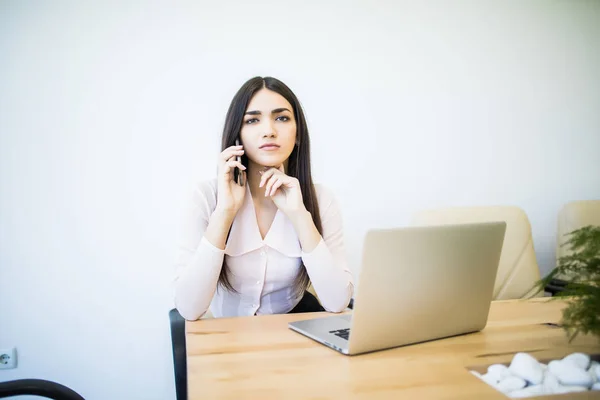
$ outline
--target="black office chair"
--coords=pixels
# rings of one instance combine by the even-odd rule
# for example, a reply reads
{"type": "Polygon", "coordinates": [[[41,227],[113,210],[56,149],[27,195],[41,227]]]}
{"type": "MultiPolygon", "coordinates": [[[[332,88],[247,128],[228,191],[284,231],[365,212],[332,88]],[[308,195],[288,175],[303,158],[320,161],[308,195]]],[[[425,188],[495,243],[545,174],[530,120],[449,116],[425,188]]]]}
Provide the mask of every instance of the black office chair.
{"type": "Polygon", "coordinates": [[[31,395],[40,396],[55,400],[85,400],[83,397],[71,389],[55,382],[39,379],[21,379],[19,380],[15,380],[3,382],[0,382],[0,398],[4,398],[25,395],[31,395]]]}
{"type": "Polygon", "coordinates": [[[187,400],[188,396],[187,391],[187,370],[185,324],[185,320],[175,308],[169,311],[173,357],[176,393],[176,400],[187,400]]]}

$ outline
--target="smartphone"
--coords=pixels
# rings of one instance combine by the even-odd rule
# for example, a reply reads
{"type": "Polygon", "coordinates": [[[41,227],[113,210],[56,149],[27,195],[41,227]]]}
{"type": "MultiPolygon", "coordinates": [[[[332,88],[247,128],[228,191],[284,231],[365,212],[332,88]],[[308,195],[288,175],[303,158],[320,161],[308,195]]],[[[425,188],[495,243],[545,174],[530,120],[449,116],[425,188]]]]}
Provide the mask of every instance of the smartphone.
{"type": "MultiPolygon", "coordinates": [[[[243,171],[241,171],[237,166],[234,171],[234,178],[237,184],[241,186],[245,186],[245,181],[243,171]]],[[[237,155],[236,160],[241,163],[242,157],[237,155]]],[[[239,147],[240,143],[239,139],[236,139],[235,145],[239,147]]]]}

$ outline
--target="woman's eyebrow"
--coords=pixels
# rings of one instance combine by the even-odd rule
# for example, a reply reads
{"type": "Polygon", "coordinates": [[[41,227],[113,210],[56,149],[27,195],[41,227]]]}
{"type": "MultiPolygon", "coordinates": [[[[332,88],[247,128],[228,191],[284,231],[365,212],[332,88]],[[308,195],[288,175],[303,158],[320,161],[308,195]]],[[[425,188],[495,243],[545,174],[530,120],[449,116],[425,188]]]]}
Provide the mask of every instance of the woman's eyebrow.
{"type": "MultiPolygon", "coordinates": [[[[289,109],[285,108],[279,108],[272,110],[271,114],[276,114],[285,111],[291,112],[289,109]]],[[[262,115],[261,111],[257,110],[251,110],[253,111],[248,111],[244,114],[247,115],[262,115]]]]}

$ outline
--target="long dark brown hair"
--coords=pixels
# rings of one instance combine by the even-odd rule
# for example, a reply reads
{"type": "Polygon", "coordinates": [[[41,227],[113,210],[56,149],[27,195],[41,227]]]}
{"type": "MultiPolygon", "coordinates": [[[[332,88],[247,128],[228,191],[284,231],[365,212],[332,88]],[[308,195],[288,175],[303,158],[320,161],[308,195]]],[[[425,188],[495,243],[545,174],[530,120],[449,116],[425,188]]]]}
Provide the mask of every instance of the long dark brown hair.
{"type": "MultiPolygon", "coordinates": [[[[298,179],[306,210],[311,214],[314,223],[319,233],[322,234],[322,227],[316,193],[312,179],[310,156],[310,142],[308,129],[304,114],[299,101],[291,89],[278,79],[271,77],[254,77],[246,82],[234,96],[227,113],[223,132],[221,149],[222,151],[231,146],[235,145],[235,141],[240,137],[243,120],[248,104],[256,92],[264,88],[277,93],[284,97],[292,106],[297,129],[296,136],[296,144],[288,160],[287,174],[298,179]]],[[[310,280],[303,262],[294,282],[294,293],[299,296],[309,287],[310,280]]],[[[229,291],[235,291],[228,278],[229,270],[224,261],[219,278],[219,283],[229,291]]],[[[248,162],[246,154],[242,158],[242,163],[247,166],[248,162]]]]}

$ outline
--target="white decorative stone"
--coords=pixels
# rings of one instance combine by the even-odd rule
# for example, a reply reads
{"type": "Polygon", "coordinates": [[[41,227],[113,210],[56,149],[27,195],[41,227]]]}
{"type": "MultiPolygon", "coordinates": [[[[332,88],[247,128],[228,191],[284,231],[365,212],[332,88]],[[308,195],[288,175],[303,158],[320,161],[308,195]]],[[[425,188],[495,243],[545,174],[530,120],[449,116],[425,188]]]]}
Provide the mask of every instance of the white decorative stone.
{"type": "Polygon", "coordinates": [[[539,395],[544,394],[543,388],[542,385],[533,385],[527,387],[523,389],[517,390],[509,393],[508,396],[512,398],[522,398],[535,396],[539,395]]]}
{"type": "Polygon", "coordinates": [[[560,384],[558,380],[555,375],[554,375],[548,371],[546,371],[544,375],[544,379],[542,385],[543,385],[543,389],[545,394],[551,394],[556,393],[560,384]]]}
{"type": "Polygon", "coordinates": [[[590,365],[590,356],[586,354],[582,353],[573,353],[563,358],[563,361],[569,361],[575,363],[578,367],[582,369],[587,370],[589,365],[590,365]]]}
{"type": "Polygon", "coordinates": [[[501,364],[493,364],[488,367],[487,374],[497,379],[497,381],[500,381],[512,375],[508,368],[505,365],[501,364]]]}
{"type": "Polygon", "coordinates": [[[487,374],[485,374],[481,376],[481,379],[489,385],[494,387],[495,388],[499,381],[497,380],[495,376],[487,374]]]}
{"type": "Polygon", "coordinates": [[[600,382],[600,364],[599,362],[593,361],[590,365],[588,371],[593,378],[595,383],[596,382],[600,382]]]}
{"type": "Polygon", "coordinates": [[[567,360],[560,361],[556,360],[550,362],[548,368],[549,372],[556,376],[561,385],[570,386],[581,386],[590,387],[593,383],[589,373],[585,370],[580,368],[578,365],[571,361],[567,360]]]}
{"type": "Polygon", "coordinates": [[[516,353],[509,367],[509,371],[514,375],[520,377],[534,385],[540,385],[543,379],[543,371],[541,366],[535,358],[526,353],[516,353]]]}
{"type": "Polygon", "coordinates": [[[587,372],[592,380],[592,383],[595,383],[600,381],[600,380],[597,375],[596,371],[599,370],[600,370],[600,366],[591,365],[587,372]]]}
{"type": "Polygon", "coordinates": [[[500,381],[495,387],[500,391],[506,394],[523,388],[526,386],[526,381],[520,377],[514,376],[508,376],[500,381]]]}
{"type": "Polygon", "coordinates": [[[586,391],[591,390],[600,391],[600,362],[592,361],[589,356],[583,353],[573,353],[561,359],[551,361],[548,365],[542,364],[529,354],[525,353],[516,353],[508,368],[501,364],[489,365],[486,374],[482,375],[475,371],[469,371],[497,390],[512,398],[523,398],[544,395],[561,394],[586,391]]]}

